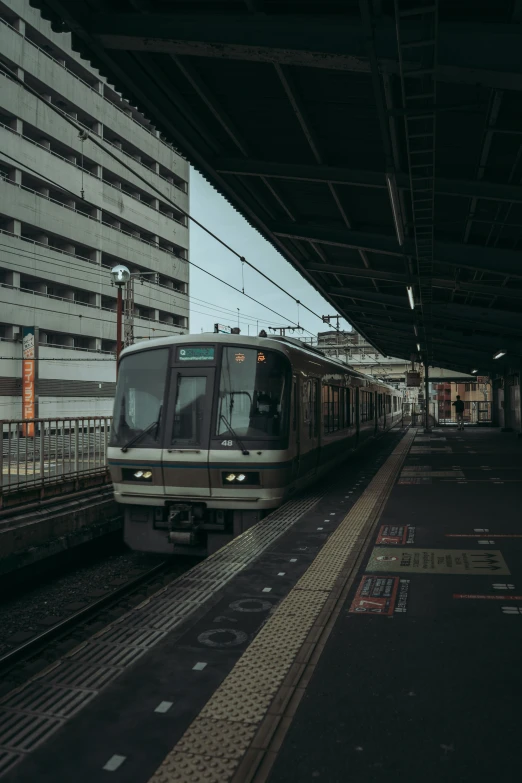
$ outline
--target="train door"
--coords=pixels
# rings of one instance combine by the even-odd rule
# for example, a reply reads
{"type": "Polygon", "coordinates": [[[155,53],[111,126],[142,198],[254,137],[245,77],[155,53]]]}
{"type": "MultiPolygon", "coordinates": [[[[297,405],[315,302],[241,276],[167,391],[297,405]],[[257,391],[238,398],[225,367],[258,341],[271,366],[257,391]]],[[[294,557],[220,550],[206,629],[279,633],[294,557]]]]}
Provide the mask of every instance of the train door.
{"type": "Polygon", "coordinates": [[[361,415],[360,406],[360,390],[358,386],[354,390],[355,405],[354,412],[356,424],[356,441],[359,442],[360,422],[361,415]]]}
{"type": "Polygon", "coordinates": [[[302,428],[301,430],[300,453],[300,475],[303,476],[315,471],[319,462],[320,443],[319,428],[319,383],[318,379],[312,378],[302,380],[301,395],[302,414],[301,419],[302,428]]]}
{"type": "Polygon", "coordinates": [[[292,407],[291,438],[290,442],[292,451],[292,480],[296,480],[300,472],[301,427],[300,404],[299,395],[300,389],[299,378],[294,375],[292,383],[292,407]]]}
{"type": "Polygon", "coordinates": [[[166,424],[166,437],[162,457],[163,477],[166,496],[181,496],[189,494],[204,497],[210,497],[209,457],[210,427],[215,370],[211,368],[206,369],[190,368],[172,368],[172,372],[166,424]]]}

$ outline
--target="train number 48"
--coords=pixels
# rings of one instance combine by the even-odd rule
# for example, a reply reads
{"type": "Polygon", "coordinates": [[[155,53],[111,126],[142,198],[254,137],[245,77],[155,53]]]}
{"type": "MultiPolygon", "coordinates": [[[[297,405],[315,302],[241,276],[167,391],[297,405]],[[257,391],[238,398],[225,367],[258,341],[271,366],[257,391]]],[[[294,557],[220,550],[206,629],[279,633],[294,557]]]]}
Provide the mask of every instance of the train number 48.
{"type": "Polygon", "coordinates": [[[221,445],[224,446],[231,447],[233,444],[233,440],[225,440],[221,442],[221,445]]]}

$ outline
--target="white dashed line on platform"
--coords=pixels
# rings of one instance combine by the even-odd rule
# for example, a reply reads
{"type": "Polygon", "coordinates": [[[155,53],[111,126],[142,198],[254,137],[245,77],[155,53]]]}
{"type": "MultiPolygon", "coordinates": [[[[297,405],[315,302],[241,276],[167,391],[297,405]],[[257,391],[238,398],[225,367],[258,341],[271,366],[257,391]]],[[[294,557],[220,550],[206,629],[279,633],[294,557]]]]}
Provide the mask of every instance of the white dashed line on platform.
{"type": "Polygon", "coordinates": [[[165,713],[173,706],[173,702],[166,701],[162,701],[155,709],[154,712],[159,713],[165,713]]]}
{"type": "Polygon", "coordinates": [[[263,588],[262,592],[266,593],[271,592],[272,588],[270,587],[266,587],[264,588],[263,588]]]}
{"type": "Polygon", "coordinates": [[[276,575],[280,576],[284,576],[285,574],[285,572],[280,572],[276,575]]]}
{"type": "Polygon", "coordinates": [[[198,671],[200,671],[204,669],[207,665],[207,663],[205,662],[199,662],[194,665],[193,670],[198,671]]]}
{"type": "Polygon", "coordinates": [[[123,763],[126,759],[126,756],[117,755],[113,755],[107,762],[103,767],[104,770],[113,772],[117,770],[123,763]]]}

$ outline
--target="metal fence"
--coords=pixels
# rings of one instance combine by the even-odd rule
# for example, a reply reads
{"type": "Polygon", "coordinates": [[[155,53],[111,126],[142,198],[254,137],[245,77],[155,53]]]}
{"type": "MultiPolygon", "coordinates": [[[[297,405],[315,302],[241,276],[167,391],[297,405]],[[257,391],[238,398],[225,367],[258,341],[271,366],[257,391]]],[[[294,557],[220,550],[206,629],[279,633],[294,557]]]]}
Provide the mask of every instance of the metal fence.
{"type": "Polygon", "coordinates": [[[5,420],[0,422],[2,437],[2,448],[0,452],[0,489],[3,494],[21,489],[26,486],[44,485],[86,475],[105,472],[107,463],[107,447],[110,436],[112,417],[51,418],[30,420],[5,420]]]}
{"type": "MultiPolygon", "coordinates": [[[[487,426],[492,424],[492,401],[478,401],[465,410],[463,418],[465,426],[473,425],[476,426],[485,425],[487,426]]],[[[423,402],[419,403],[405,402],[402,408],[402,425],[425,426],[425,406],[423,402]]],[[[451,408],[451,417],[445,417],[443,406],[439,406],[439,402],[429,402],[429,426],[441,425],[439,426],[450,425],[458,426],[454,407],[451,408]]]]}
{"type": "MultiPolygon", "coordinates": [[[[402,426],[425,426],[425,407],[424,402],[403,402],[402,409],[402,426]]],[[[434,426],[438,423],[437,410],[435,403],[429,403],[428,418],[429,427],[434,426]]]]}
{"type": "MultiPolygon", "coordinates": [[[[477,401],[471,403],[470,407],[465,409],[463,413],[463,419],[464,425],[492,425],[492,401],[477,401]]],[[[441,405],[437,421],[441,425],[457,425],[455,409],[452,405],[451,409],[451,416],[446,418],[441,405]]]]}

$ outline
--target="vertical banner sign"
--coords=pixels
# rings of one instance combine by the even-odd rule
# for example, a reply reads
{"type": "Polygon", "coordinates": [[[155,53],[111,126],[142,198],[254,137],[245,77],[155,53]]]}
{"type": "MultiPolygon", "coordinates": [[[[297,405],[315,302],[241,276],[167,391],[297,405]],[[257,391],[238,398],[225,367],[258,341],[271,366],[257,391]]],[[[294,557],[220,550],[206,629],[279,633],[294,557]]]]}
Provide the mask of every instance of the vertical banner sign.
{"type": "MultiPolygon", "coordinates": [[[[23,327],[23,350],[22,373],[22,419],[35,419],[35,388],[36,366],[35,331],[34,327],[23,327]]],[[[27,437],[34,437],[34,423],[22,424],[22,432],[27,437]]]]}

